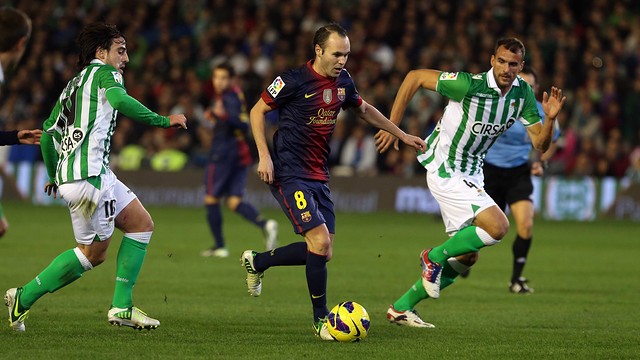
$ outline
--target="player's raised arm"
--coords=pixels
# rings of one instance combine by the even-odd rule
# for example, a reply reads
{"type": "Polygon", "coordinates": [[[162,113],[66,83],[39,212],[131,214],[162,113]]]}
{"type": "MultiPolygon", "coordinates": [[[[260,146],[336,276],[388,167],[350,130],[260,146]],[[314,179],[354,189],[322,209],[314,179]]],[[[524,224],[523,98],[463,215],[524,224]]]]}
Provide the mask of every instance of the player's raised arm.
{"type": "Polygon", "coordinates": [[[363,101],[357,111],[357,116],[372,125],[380,129],[384,130],[391,135],[401,140],[408,145],[413,147],[418,151],[423,151],[426,149],[426,145],[423,140],[416,136],[407,134],[383,115],[374,107],[365,101],[363,101]]]}
{"type": "MultiPolygon", "coordinates": [[[[398,127],[401,122],[407,105],[420,87],[435,91],[438,79],[441,72],[437,70],[412,70],[406,76],[401,85],[395,98],[390,117],[390,121],[398,127]]],[[[375,136],[377,150],[381,153],[385,152],[392,144],[397,151],[398,147],[397,139],[384,130],[380,130],[375,136]]]]}
{"type": "Polygon", "coordinates": [[[268,184],[274,183],[274,168],[267,143],[265,128],[265,114],[272,110],[261,97],[251,110],[250,113],[250,122],[254,140],[258,151],[259,159],[257,172],[261,180],[268,184]]]}
{"type": "Polygon", "coordinates": [[[551,89],[551,93],[544,92],[543,95],[542,105],[545,113],[545,121],[543,125],[538,124],[527,127],[527,132],[532,140],[532,144],[535,149],[542,152],[546,152],[548,149],[552,141],[555,128],[555,121],[558,114],[564,105],[567,97],[562,95],[562,90],[553,86],[551,89]]]}

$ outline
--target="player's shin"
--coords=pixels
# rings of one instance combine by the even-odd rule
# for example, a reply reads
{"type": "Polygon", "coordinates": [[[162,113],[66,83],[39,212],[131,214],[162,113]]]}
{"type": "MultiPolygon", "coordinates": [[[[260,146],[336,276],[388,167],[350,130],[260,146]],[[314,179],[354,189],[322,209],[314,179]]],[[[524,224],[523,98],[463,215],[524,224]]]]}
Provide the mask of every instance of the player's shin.
{"type": "Polygon", "coordinates": [[[152,232],[139,232],[137,233],[126,233],[123,238],[121,245],[119,249],[117,258],[116,281],[112,305],[113,307],[125,309],[133,306],[132,295],[132,291],[135,284],[146,255],[146,251],[152,232]]]}
{"type": "Polygon", "coordinates": [[[328,256],[307,252],[306,273],[308,288],[313,308],[314,316],[314,323],[327,316],[328,312],[326,297],[327,279],[327,269],[326,264],[328,256]]]}
{"type": "Polygon", "coordinates": [[[217,204],[210,204],[206,206],[206,211],[207,221],[214,238],[215,244],[215,248],[224,248],[225,244],[223,235],[222,230],[222,225],[223,221],[220,204],[216,203],[217,204]]]}
{"type": "MultiPolygon", "coordinates": [[[[393,303],[393,308],[398,311],[402,311],[413,310],[419,302],[429,297],[422,284],[422,279],[420,278],[417,282],[408,289],[403,296],[393,303]]],[[[453,257],[450,257],[445,263],[442,270],[440,289],[443,289],[454,283],[456,277],[470,268],[470,266],[463,264],[453,257]]]]}
{"type": "Polygon", "coordinates": [[[260,228],[264,228],[266,221],[260,214],[256,208],[252,205],[246,202],[242,202],[236,207],[235,211],[247,220],[251,222],[260,228]]]}
{"type": "Polygon", "coordinates": [[[512,283],[518,281],[522,275],[523,270],[525,266],[529,250],[532,242],[532,238],[525,239],[517,235],[512,247],[513,259],[513,268],[511,281],[512,283]]]}
{"type": "Polygon", "coordinates": [[[256,254],[254,258],[254,266],[256,271],[263,272],[273,266],[287,266],[306,265],[308,256],[307,253],[307,242],[296,242],[265,252],[256,254]]]}
{"type": "Polygon", "coordinates": [[[439,264],[443,264],[448,258],[479,251],[483,247],[497,244],[500,240],[493,239],[486,231],[479,227],[475,226],[469,226],[457,232],[457,233],[439,246],[433,248],[429,253],[429,258],[430,260],[439,264]]]}
{"type": "Polygon", "coordinates": [[[52,293],[80,278],[84,272],[93,268],[90,262],[78,247],[66,251],[57,256],[42,272],[31,281],[24,286],[20,299],[20,306],[24,309],[28,309],[41,297],[47,293],[52,293]]]}

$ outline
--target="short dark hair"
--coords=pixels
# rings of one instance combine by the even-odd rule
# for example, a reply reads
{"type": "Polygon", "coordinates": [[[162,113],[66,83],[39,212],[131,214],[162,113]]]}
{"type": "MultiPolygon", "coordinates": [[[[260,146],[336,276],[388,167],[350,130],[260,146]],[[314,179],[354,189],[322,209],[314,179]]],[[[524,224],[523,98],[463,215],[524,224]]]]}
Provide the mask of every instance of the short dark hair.
{"type": "Polygon", "coordinates": [[[214,67],[213,71],[220,69],[227,71],[230,77],[232,77],[235,75],[235,71],[233,67],[228,63],[226,62],[222,62],[214,67]]]}
{"type": "Polygon", "coordinates": [[[108,51],[111,47],[115,39],[120,38],[120,37],[126,39],[124,35],[119,31],[115,25],[100,23],[95,23],[85,26],[78,36],[76,42],[80,50],[79,54],[78,65],[81,69],[85,67],[95,58],[96,51],[100,48],[104,49],[108,51]]]}
{"type": "Polygon", "coordinates": [[[531,75],[533,77],[536,84],[539,84],[539,80],[537,71],[531,66],[525,64],[523,68],[520,73],[523,74],[531,75]]]}
{"type": "Polygon", "coordinates": [[[316,44],[320,46],[320,48],[324,49],[324,47],[331,33],[336,33],[342,37],[347,37],[347,33],[345,29],[339,24],[334,22],[332,22],[323,26],[316,31],[314,35],[313,42],[313,48],[315,48],[316,44]]]}
{"type": "Polygon", "coordinates": [[[22,37],[30,37],[31,33],[31,19],[23,12],[10,6],[0,7],[0,52],[5,52],[11,50],[19,41],[22,37]]]}
{"type": "Polygon", "coordinates": [[[519,51],[522,53],[522,58],[524,59],[526,52],[524,44],[519,39],[515,38],[500,38],[496,43],[494,50],[494,54],[497,52],[498,48],[502,46],[511,52],[516,53],[519,51]]]}

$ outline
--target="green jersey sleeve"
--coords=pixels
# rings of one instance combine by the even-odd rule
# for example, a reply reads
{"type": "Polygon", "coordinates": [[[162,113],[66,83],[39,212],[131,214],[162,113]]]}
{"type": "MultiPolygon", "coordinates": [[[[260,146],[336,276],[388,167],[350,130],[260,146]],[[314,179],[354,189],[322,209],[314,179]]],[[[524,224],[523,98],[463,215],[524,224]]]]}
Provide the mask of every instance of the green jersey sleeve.
{"type": "Polygon", "coordinates": [[[471,74],[462,72],[442,72],[439,77],[436,87],[436,91],[442,95],[458,102],[462,101],[471,87],[472,80],[471,78],[471,74]]]}
{"type": "MultiPolygon", "coordinates": [[[[520,120],[523,125],[527,127],[535,124],[541,122],[541,118],[540,114],[538,110],[537,104],[534,93],[530,86],[527,83],[524,89],[524,101],[523,110],[520,120]]],[[[521,81],[521,86],[523,86],[524,81],[521,81]]]]}
{"type": "Polygon", "coordinates": [[[170,127],[170,121],[168,117],[159,115],[149,109],[132,97],[127,94],[124,89],[113,88],[106,90],[106,98],[113,107],[126,116],[132,119],[149,125],[162,127],[166,128],[170,127]]]}
{"type": "Polygon", "coordinates": [[[128,95],[124,86],[122,75],[114,67],[106,65],[99,70],[98,78],[100,82],[100,88],[104,88],[106,97],[111,106],[126,116],[132,119],[149,125],[167,128],[171,125],[168,117],[159,115],[146,107],[134,98],[128,95]]]}

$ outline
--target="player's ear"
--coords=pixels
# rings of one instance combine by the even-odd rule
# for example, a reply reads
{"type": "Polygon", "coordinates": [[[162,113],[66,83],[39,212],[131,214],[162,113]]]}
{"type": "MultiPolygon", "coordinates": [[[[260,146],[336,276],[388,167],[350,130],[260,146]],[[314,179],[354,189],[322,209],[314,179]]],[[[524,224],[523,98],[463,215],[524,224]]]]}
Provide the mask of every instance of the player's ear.
{"type": "Polygon", "coordinates": [[[314,49],[315,51],[316,56],[318,56],[322,54],[322,49],[319,44],[316,44],[314,49]]]}
{"type": "Polygon", "coordinates": [[[95,57],[100,60],[102,61],[105,59],[106,59],[107,50],[103,48],[99,47],[96,50],[96,52],[95,57]]]}

